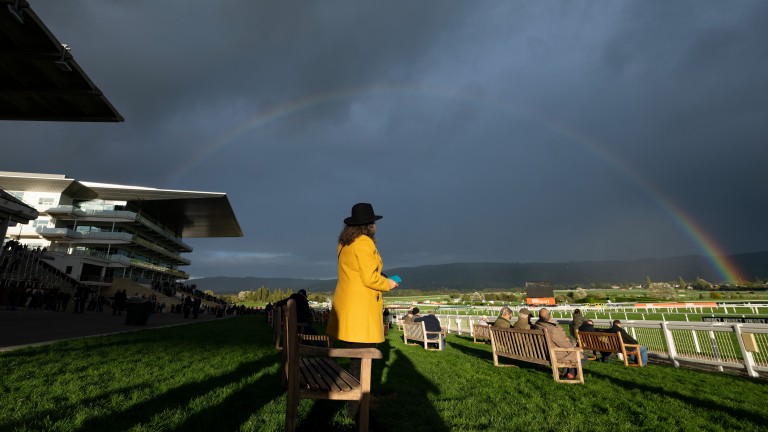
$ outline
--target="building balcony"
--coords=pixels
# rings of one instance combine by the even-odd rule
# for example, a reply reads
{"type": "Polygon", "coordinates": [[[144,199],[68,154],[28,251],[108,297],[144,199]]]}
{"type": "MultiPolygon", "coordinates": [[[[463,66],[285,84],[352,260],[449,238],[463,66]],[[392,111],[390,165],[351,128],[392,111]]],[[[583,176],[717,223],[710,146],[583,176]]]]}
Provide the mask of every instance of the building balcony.
{"type": "Polygon", "coordinates": [[[43,237],[47,240],[72,239],[77,239],[82,238],[82,233],[66,228],[52,228],[40,227],[35,230],[37,234],[43,237]]]}
{"type": "Polygon", "coordinates": [[[142,247],[148,250],[158,253],[166,259],[170,258],[175,264],[182,265],[188,265],[192,262],[181,255],[131,233],[123,232],[116,232],[94,231],[85,233],[65,228],[46,228],[42,227],[35,230],[39,235],[50,241],[55,241],[59,243],[86,244],[130,244],[142,247]]]}
{"type": "Polygon", "coordinates": [[[131,211],[107,210],[84,210],[71,206],[58,206],[47,209],[44,213],[61,220],[72,220],[88,222],[137,223],[154,233],[171,242],[180,249],[187,252],[192,252],[192,247],[183,242],[171,231],[158,225],[145,216],[131,211]]]}
{"type": "Polygon", "coordinates": [[[135,259],[131,259],[131,265],[134,266],[163,273],[169,274],[175,276],[179,278],[188,279],[189,275],[184,272],[179,270],[157,265],[149,263],[135,259]]]}
{"type": "Polygon", "coordinates": [[[52,240],[65,241],[75,243],[96,243],[100,244],[121,243],[131,243],[133,239],[133,234],[125,232],[110,232],[100,231],[85,233],[65,228],[53,228],[39,227],[35,231],[47,240],[52,240]]]}
{"type": "Polygon", "coordinates": [[[51,216],[57,217],[64,216],[81,217],[86,215],[86,213],[78,208],[74,206],[70,205],[61,205],[53,207],[47,209],[42,212],[51,216]]]}

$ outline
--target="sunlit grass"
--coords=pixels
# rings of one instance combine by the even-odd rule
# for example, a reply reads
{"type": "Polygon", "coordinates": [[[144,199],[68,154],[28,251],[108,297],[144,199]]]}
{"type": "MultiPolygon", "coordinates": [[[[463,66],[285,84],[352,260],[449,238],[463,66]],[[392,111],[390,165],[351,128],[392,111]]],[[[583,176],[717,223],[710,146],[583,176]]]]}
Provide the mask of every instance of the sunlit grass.
{"type": "MultiPolygon", "coordinates": [[[[0,431],[278,431],[284,428],[285,394],[278,380],[280,356],[271,344],[271,332],[262,318],[244,317],[114,336],[83,339],[0,354],[0,431]]],[[[493,367],[489,345],[474,344],[469,338],[449,335],[446,351],[427,351],[416,345],[404,345],[399,332],[391,330],[387,342],[379,346],[385,359],[375,362],[371,423],[374,431],[488,431],[533,430],[580,431],[599,428],[614,431],[661,430],[763,430],[768,418],[766,382],[734,376],[653,365],[641,369],[626,368],[619,362],[586,364],[586,385],[571,386],[554,383],[548,370],[523,364],[508,368],[493,367]]],[[[355,430],[342,402],[303,400],[299,407],[301,430],[355,430]]]]}

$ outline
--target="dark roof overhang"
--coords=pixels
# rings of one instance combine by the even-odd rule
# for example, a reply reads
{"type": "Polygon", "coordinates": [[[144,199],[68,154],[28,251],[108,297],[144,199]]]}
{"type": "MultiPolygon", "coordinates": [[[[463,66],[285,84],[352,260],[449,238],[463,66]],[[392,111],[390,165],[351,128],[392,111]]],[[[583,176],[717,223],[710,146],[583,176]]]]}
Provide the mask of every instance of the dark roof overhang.
{"type": "Polygon", "coordinates": [[[93,83],[76,62],[66,46],[59,42],[31,8],[27,0],[0,0],[0,119],[9,120],[80,121],[95,122],[119,122],[124,120],[103,94],[93,83]]]}

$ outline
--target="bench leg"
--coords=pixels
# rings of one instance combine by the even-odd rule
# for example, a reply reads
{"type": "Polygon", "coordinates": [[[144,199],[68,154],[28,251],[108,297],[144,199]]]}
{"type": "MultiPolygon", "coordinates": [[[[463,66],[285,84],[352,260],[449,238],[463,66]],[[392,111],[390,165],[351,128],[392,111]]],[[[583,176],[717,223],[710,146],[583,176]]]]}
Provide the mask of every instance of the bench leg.
{"type": "Polygon", "coordinates": [[[285,432],[294,432],[295,430],[297,414],[298,396],[298,389],[294,388],[293,383],[289,383],[288,393],[287,398],[286,407],[286,411],[285,432]]]}
{"type": "Polygon", "coordinates": [[[357,420],[358,424],[358,430],[361,432],[368,432],[369,426],[369,413],[370,391],[372,359],[368,358],[363,360],[362,358],[360,375],[361,391],[361,397],[359,405],[359,411],[357,420]]]}

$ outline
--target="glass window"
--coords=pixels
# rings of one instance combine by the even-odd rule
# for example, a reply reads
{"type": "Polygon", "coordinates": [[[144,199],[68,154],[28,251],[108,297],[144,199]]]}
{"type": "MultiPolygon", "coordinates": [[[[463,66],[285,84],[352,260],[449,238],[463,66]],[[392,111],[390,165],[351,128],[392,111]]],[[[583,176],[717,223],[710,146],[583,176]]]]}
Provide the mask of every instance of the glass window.
{"type": "Polygon", "coordinates": [[[49,219],[47,218],[39,218],[39,219],[32,221],[32,226],[36,228],[39,227],[47,227],[49,223],[49,219]]]}

